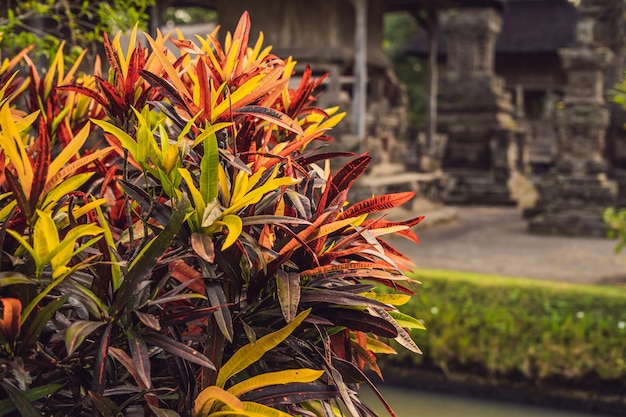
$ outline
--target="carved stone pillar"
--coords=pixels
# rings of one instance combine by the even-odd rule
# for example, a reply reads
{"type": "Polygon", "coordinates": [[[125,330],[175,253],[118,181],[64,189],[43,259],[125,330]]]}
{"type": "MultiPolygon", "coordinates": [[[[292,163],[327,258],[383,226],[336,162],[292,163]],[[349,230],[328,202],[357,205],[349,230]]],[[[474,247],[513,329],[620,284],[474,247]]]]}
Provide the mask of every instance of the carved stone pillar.
{"type": "MultiPolygon", "coordinates": [[[[626,2],[622,0],[583,0],[578,8],[583,16],[594,19],[595,23],[593,32],[595,41],[600,45],[609,48],[614,55],[605,72],[605,85],[607,90],[624,80],[624,75],[626,56],[626,22],[623,18],[626,14],[626,2]]],[[[626,206],[626,132],[624,128],[626,121],[626,112],[622,106],[616,103],[609,102],[607,106],[610,112],[610,120],[606,138],[606,148],[605,153],[609,167],[609,175],[618,182],[618,206],[626,206]]]]}
{"type": "Polygon", "coordinates": [[[440,86],[440,126],[448,138],[442,165],[444,170],[452,176],[454,184],[447,202],[466,204],[515,204],[508,186],[510,178],[517,170],[516,156],[525,153],[518,150],[518,143],[525,147],[524,141],[519,141],[520,133],[514,118],[515,109],[509,94],[505,92],[503,80],[494,74],[495,41],[501,28],[501,17],[493,8],[469,8],[451,11],[443,17],[443,25],[447,39],[447,67],[440,86]]]}
{"type": "Polygon", "coordinates": [[[539,197],[536,206],[530,213],[536,216],[530,219],[529,228],[530,232],[576,235],[590,235],[605,236],[606,230],[602,220],[602,213],[604,209],[614,203],[617,193],[617,185],[607,179],[607,164],[604,156],[606,131],[609,124],[609,110],[605,107],[604,92],[604,74],[612,58],[612,53],[608,48],[596,46],[593,42],[593,20],[585,19],[578,23],[576,46],[559,51],[563,65],[568,77],[564,99],[560,108],[556,110],[555,119],[557,134],[557,158],[554,170],[538,184],[539,197]]]}

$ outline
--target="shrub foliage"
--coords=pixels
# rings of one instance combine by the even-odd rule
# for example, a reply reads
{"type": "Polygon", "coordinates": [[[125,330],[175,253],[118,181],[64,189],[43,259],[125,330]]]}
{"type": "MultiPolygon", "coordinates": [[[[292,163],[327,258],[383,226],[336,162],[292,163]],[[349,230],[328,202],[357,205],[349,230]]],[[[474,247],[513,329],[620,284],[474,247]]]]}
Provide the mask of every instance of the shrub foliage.
{"type": "Polygon", "coordinates": [[[419,351],[406,329],[421,326],[420,322],[396,310],[412,296],[412,281],[402,273],[413,266],[409,259],[380,238],[390,232],[418,241],[410,229],[421,217],[397,223],[376,215],[410,200],[412,192],[378,196],[350,204],[346,193],[371,161],[367,154],[358,156],[336,172],[329,170],[329,159],[346,154],[325,152],[326,133],[344,117],[337,109],[316,108],[314,91],[320,84],[306,68],[296,88],[288,88],[296,62],[275,56],[259,42],[248,46],[250,19],[244,13],[234,33],[220,45],[214,34],[193,41],[159,34],[143,48],[132,34],[128,49],[104,35],[108,73],[77,74],[78,63],[66,69],[61,48],[42,74],[31,63],[25,75],[14,70],[26,53],[3,61],[0,68],[0,269],[0,392],[0,415],[104,415],[205,416],[374,415],[353,390],[353,383],[372,384],[363,371],[368,368],[379,374],[375,353],[393,353],[385,339],[392,338],[413,352],[419,351]],[[390,295],[375,291],[381,286],[391,289],[390,295]]]}
{"type": "Polygon", "coordinates": [[[387,359],[391,362],[438,368],[448,374],[472,373],[487,376],[493,385],[507,378],[515,381],[522,380],[538,386],[554,382],[571,389],[605,389],[605,393],[623,390],[626,363],[624,354],[626,347],[626,313],[623,307],[626,300],[626,290],[621,287],[582,285],[447,271],[418,270],[411,276],[423,282],[423,291],[402,309],[406,313],[419,311],[429,331],[416,333],[415,338],[425,354],[414,358],[403,354],[387,359]]]}

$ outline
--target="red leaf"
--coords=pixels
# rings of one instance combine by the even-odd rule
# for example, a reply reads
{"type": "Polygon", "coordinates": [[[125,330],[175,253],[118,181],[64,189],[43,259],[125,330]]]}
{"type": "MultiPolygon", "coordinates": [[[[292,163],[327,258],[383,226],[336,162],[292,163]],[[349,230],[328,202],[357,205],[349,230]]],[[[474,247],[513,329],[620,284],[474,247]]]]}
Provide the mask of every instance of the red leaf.
{"type": "Polygon", "coordinates": [[[353,217],[366,213],[378,212],[391,209],[399,206],[409,201],[415,196],[415,192],[412,191],[408,192],[403,192],[378,196],[361,201],[351,206],[344,211],[343,216],[344,218],[353,217]]]}
{"type": "Polygon", "coordinates": [[[123,78],[123,74],[120,62],[117,53],[113,49],[108,35],[105,31],[103,35],[104,39],[103,45],[105,52],[106,57],[111,67],[115,72],[115,77],[118,82],[122,82],[123,78]]]}
{"type": "Polygon", "coordinates": [[[371,157],[367,152],[347,164],[339,170],[332,180],[332,183],[335,187],[337,191],[342,190],[348,190],[354,182],[367,168],[371,160],[371,157]]]}
{"type": "Polygon", "coordinates": [[[203,115],[205,118],[210,120],[211,114],[211,88],[210,88],[208,75],[206,71],[206,67],[207,65],[204,57],[200,57],[198,61],[197,66],[198,83],[200,95],[199,100],[200,98],[199,105],[202,110],[203,108],[203,115]]]}
{"type": "Polygon", "coordinates": [[[48,168],[50,164],[50,138],[43,117],[40,117],[39,124],[39,135],[37,141],[37,155],[34,166],[34,176],[29,201],[30,212],[34,212],[41,193],[45,185],[48,173],[48,168]]]}
{"type": "MultiPolygon", "coordinates": [[[[191,280],[202,278],[202,274],[181,260],[173,260],[169,265],[169,269],[172,277],[181,283],[185,283],[191,280]]],[[[204,281],[200,280],[190,284],[189,287],[190,290],[196,293],[205,294],[205,286],[204,281]]]]}
{"type": "Polygon", "coordinates": [[[234,113],[252,115],[275,124],[289,130],[294,132],[302,137],[304,133],[301,126],[287,115],[277,110],[266,107],[250,105],[234,110],[234,113]]]}
{"type": "Polygon", "coordinates": [[[99,86],[108,100],[108,104],[104,107],[109,109],[110,113],[117,116],[123,116],[127,109],[127,106],[120,94],[112,85],[105,80],[97,76],[94,76],[99,86]]]}
{"type": "Polygon", "coordinates": [[[238,59],[237,66],[235,70],[235,74],[241,73],[242,66],[244,62],[245,55],[248,47],[248,43],[250,27],[251,26],[249,13],[246,10],[242,15],[235,30],[233,37],[233,41],[238,39],[240,40],[239,49],[239,54],[238,59]]]}
{"type": "Polygon", "coordinates": [[[103,395],[105,384],[105,370],[106,360],[110,339],[112,324],[108,324],[102,336],[98,350],[96,353],[94,370],[93,374],[92,389],[93,392],[99,395],[103,395]]]}
{"type": "Polygon", "coordinates": [[[95,100],[99,104],[104,107],[108,107],[107,100],[95,91],[80,85],[69,85],[65,86],[60,86],[56,88],[59,90],[74,91],[74,92],[85,95],[95,100]]]}

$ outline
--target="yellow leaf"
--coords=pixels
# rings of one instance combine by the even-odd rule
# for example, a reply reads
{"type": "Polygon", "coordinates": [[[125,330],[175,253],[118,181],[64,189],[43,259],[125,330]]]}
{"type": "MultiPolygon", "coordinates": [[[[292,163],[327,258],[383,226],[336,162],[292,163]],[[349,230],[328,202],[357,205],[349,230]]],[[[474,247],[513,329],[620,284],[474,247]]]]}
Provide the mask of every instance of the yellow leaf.
{"type": "Polygon", "coordinates": [[[159,30],[155,41],[151,36],[146,34],[146,38],[150,44],[153,52],[169,77],[169,81],[175,88],[181,96],[189,98],[189,93],[178,72],[174,67],[172,63],[163,52],[164,46],[164,41],[159,30]]]}
{"type": "Polygon", "coordinates": [[[320,227],[317,232],[311,235],[307,241],[313,240],[323,236],[325,236],[338,230],[340,230],[348,226],[355,224],[360,218],[360,216],[352,217],[345,219],[332,222],[328,224],[325,224],[320,227]]]}
{"type": "Polygon", "coordinates": [[[234,123],[230,122],[222,122],[210,125],[206,128],[202,130],[202,131],[194,141],[192,147],[196,146],[204,140],[205,138],[218,131],[231,126],[234,123]]]}
{"type": "Polygon", "coordinates": [[[34,250],[38,258],[42,261],[43,265],[39,265],[42,269],[46,262],[43,262],[53,250],[58,247],[60,242],[57,227],[50,213],[36,210],[38,217],[34,226],[33,241],[34,250]]]}
{"type": "Polygon", "coordinates": [[[291,322],[281,329],[271,333],[257,340],[255,344],[249,344],[244,346],[235,352],[231,358],[220,368],[217,378],[216,385],[220,387],[224,387],[226,382],[234,375],[244,370],[249,366],[257,361],[267,352],[271,350],[279,344],[291,334],[304,320],[309,314],[311,310],[309,309],[298,314],[291,322]]]}
{"type": "Polygon", "coordinates": [[[392,305],[396,306],[400,306],[405,304],[410,301],[412,297],[406,294],[381,294],[373,292],[365,292],[360,294],[360,295],[383,303],[392,305]]]}
{"type": "Polygon", "coordinates": [[[30,195],[34,175],[29,157],[26,148],[22,141],[16,122],[11,113],[8,105],[3,105],[0,110],[0,145],[15,167],[16,173],[25,195],[30,195]]]}
{"type": "Polygon", "coordinates": [[[75,244],[78,239],[85,236],[94,236],[102,234],[103,229],[93,224],[84,224],[75,227],[68,231],[68,232],[62,241],[50,252],[46,254],[45,258],[42,258],[42,263],[50,262],[53,270],[53,278],[58,278],[64,271],[68,269],[66,266],[71,260],[74,254],[75,244]]]}
{"type": "Polygon", "coordinates": [[[409,227],[404,225],[400,225],[396,226],[392,226],[383,228],[373,229],[369,230],[369,231],[373,236],[377,237],[383,235],[396,233],[400,231],[409,229],[409,227]]]}
{"type": "Polygon", "coordinates": [[[201,391],[196,398],[194,402],[194,415],[197,417],[201,417],[208,416],[212,406],[217,401],[222,402],[235,411],[244,411],[244,404],[235,396],[224,390],[216,386],[210,386],[201,391]]]}
{"type": "Polygon", "coordinates": [[[241,198],[237,199],[233,198],[229,207],[225,209],[224,214],[236,213],[243,208],[248,205],[257,203],[267,194],[278,189],[282,186],[292,185],[300,182],[302,180],[291,177],[282,177],[284,178],[269,179],[264,185],[249,192],[241,198]]]}
{"type": "Polygon", "coordinates": [[[178,171],[181,176],[186,182],[190,192],[194,205],[194,207],[197,218],[196,220],[198,224],[202,224],[202,217],[204,214],[206,207],[206,203],[203,198],[200,192],[196,187],[194,183],[190,173],[187,169],[183,168],[179,168],[178,171]]]}
{"type": "MultiPolygon", "coordinates": [[[[243,403],[245,412],[247,416],[252,417],[291,417],[290,415],[284,412],[259,403],[247,401],[243,403]]],[[[218,415],[214,417],[219,417],[218,415]]]]}
{"type": "Polygon", "coordinates": [[[220,223],[224,225],[228,228],[228,234],[226,238],[222,247],[222,251],[226,249],[232,245],[238,238],[241,234],[242,230],[242,221],[240,217],[235,215],[228,215],[223,217],[221,221],[215,223],[220,223]]]}
{"type": "Polygon", "coordinates": [[[47,186],[44,189],[43,195],[45,196],[41,206],[42,209],[47,210],[51,209],[52,205],[64,196],[73,191],[79,189],[95,172],[88,172],[79,174],[78,174],[62,182],[55,187],[49,190],[47,186]]]}
{"type": "Polygon", "coordinates": [[[324,370],[304,369],[293,369],[266,373],[249,378],[229,388],[228,392],[238,397],[250,391],[268,386],[299,382],[302,383],[307,383],[315,381],[324,374],[324,370]]]}
{"type": "Polygon", "coordinates": [[[366,338],[366,349],[376,354],[397,354],[397,352],[391,347],[385,343],[377,339],[372,338],[368,336],[366,338]]]}
{"type": "Polygon", "coordinates": [[[75,156],[86,141],[90,132],[90,124],[88,121],[82,130],[80,130],[76,136],[74,136],[58,155],[50,164],[46,181],[48,181],[74,156],[75,156]]]}

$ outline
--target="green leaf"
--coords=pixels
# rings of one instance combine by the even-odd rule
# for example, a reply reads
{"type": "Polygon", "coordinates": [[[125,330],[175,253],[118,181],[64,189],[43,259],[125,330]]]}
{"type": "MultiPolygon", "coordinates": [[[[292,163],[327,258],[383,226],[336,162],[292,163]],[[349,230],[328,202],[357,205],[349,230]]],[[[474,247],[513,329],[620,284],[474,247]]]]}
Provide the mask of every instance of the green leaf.
{"type": "Polygon", "coordinates": [[[14,285],[36,285],[36,281],[22,274],[15,272],[8,271],[6,272],[0,272],[0,288],[7,286],[14,285]]]}
{"type": "Polygon", "coordinates": [[[70,356],[74,351],[74,350],[80,346],[87,336],[100,327],[106,323],[102,322],[84,321],[80,320],[73,323],[66,331],[65,343],[68,356],[70,356]]]}
{"type": "Polygon", "coordinates": [[[57,298],[50,302],[43,308],[37,314],[30,325],[24,328],[25,332],[22,343],[19,350],[31,348],[39,338],[41,332],[46,324],[52,317],[65,303],[69,297],[67,294],[57,298]]]}
{"type": "Polygon", "coordinates": [[[180,415],[174,411],[172,410],[168,410],[155,407],[151,405],[149,405],[150,408],[155,415],[157,417],[180,417],[180,415]]]}
{"type": "Polygon", "coordinates": [[[426,330],[426,328],[422,322],[415,318],[404,313],[397,311],[388,311],[389,315],[394,318],[398,325],[404,328],[426,330]]]}
{"type": "MultiPolygon", "coordinates": [[[[38,400],[48,396],[59,390],[63,386],[58,384],[49,384],[31,389],[19,393],[29,402],[31,403],[38,400]]],[[[15,403],[13,402],[12,398],[7,398],[0,401],[0,416],[6,415],[16,409],[15,403]]],[[[39,416],[41,414],[36,414],[39,416]]]]}
{"type": "Polygon", "coordinates": [[[286,384],[290,383],[301,382],[306,383],[315,381],[324,374],[324,370],[316,370],[304,368],[302,369],[293,369],[266,373],[254,376],[234,385],[227,390],[230,393],[238,397],[250,391],[272,385],[286,384]]]}
{"type": "Polygon", "coordinates": [[[97,409],[99,414],[100,414],[104,417],[116,417],[121,414],[119,409],[115,403],[110,399],[106,397],[96,394],[91,391],[88,391],[88,394],[92,401],[95,409],[97,409]]]}
{"type": "Polygon", "coordinates": [[[59,285],[59,289],[72,295],[80,299],[85,305],[85,306],[94,317],[100,320],[103,316],[108,317],[108,307],[101,298],[97,296],[94,292],[87,288],[76,280],[65,280],[59,285]]]}
{"type": "Polygon", "coordinates": [[[0,384],[12,402],[19,413],[23,417],[41,417],[41,413],[38,412],[31,403],[31,401],[25,394],[10,383],[5,380],[1,380],[0,384]]]}
{"type": "MultiPolygon", "coordinates": [[[[218,181],[219,159],[219,150],[216,135],[212,133],[203,139],[204,149],[204,154],[201,161],[200,168],[200,192],[207,203],[212,201],[218,196],[218,181]]],[[[204,132],[200,135],[200,136],[204,136],[204,132]]]]}
{"type": "Polygon", "coordinates": [[[112,305],[110,311],[114,314],[135,300],[135,295],[134,293],[143,280],[147,277],[160,258],[168,248],[185,220],[186,211],[188,206],[188,200],[184,197],[174,208],[170,219],[165,228],[146,245],[133,260],[129,269],[112,305]]]}
{"type": "Polygon", "coordinates": [[[227,340],[232,343],[234,332],[232,323],[232,319],[225,294],[220,282],[207,282],[206,287],[206,292],[212,307],[220,307],[214,313],[214,318],[220,330],[227,340]]]}
{"type": "Polygon", "coordinates": [[[218,374],[216,384],[219,387],[224,387],[227,380],[236,374],[242,371],[252,364],[259,360],[263,355],[274,348],[290,335],[302,322],[307,317],[311,310],[309,309],[295,317],[293,321],[281,329],[258,339],[254,345],[250,344],[244,346],[235,352],[229,361],[223,365],[218,374]]]}
{"type": "Polygon", "coordinates": [[[296,315],[300,299],[301,292],[300,287],[300,277],[298,273],[286,272],[279,269],[276,273],[276,279],[277,293],[282,313],[287,323],[291,322],[296,315]]]}
{"type": "Polygon", "coordinates": [[[117,127],[103,120],[91,119],[91,121],[102,128],[106,133],[110,133],[118,139],[122,145],[123,148],[128,150],[133,158],[136,159],[138,153],[138,149],[137,142],[125,132],[117,127]]]}

